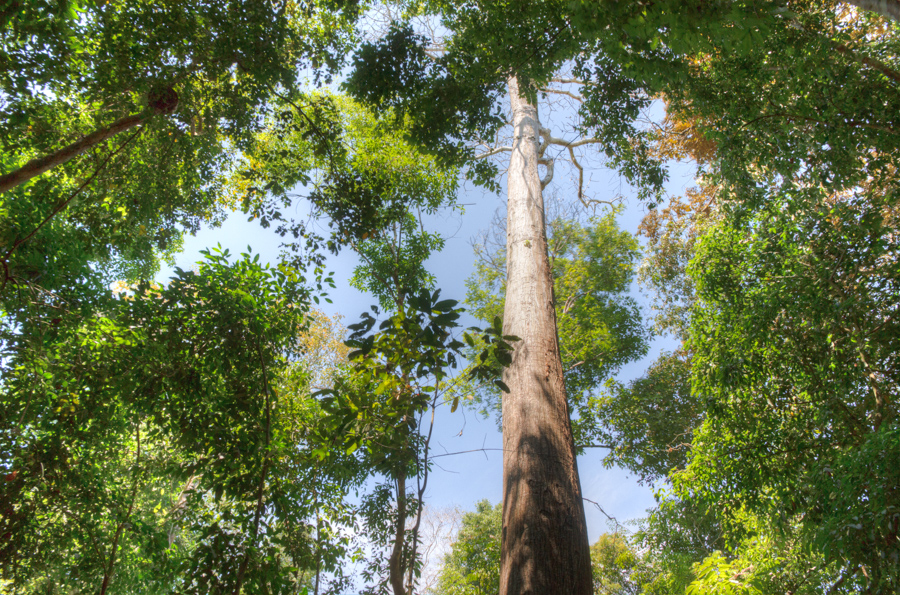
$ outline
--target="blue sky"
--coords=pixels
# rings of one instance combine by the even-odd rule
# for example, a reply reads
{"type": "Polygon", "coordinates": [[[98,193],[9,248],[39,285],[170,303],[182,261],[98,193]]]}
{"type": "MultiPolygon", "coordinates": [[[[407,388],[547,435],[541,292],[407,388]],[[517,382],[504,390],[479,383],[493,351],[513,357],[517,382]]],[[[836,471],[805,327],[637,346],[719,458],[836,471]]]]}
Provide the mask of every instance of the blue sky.
{"type": "MultiPolygon", "coordinates": [[[[426,494],[428,504],[438,507],[458,505],[470,511],[481,498],[496,502],[501,499],[502,469],[501,436],[493,419],[482,419],[478,414],[461,407],[453,414],[445,407],[438,411],[432,444],[436,455],[481,449],[486,450],[436,458],[426,494]]],[[[441,214],[431,217],[425,224],[444,233],[447,238],[445,249],[431,258],[427,266],[435,275],[443,297],[463,300],[465,296],[464,282],[473,270],[474,260],[471,239],[489,224],[495,211],[503,207],[505,198],[463,185],[458,202],[467,204],[464,213],[441,214]]],[[[655,504],[651,489],[640,485],[621,468],[606,469],[601,462],[604,450],[589,449],[578,461],[584,498],[598,504],[610,515],[623,522],[641,517],[655,504]]],[[[183,251],[177,258],[176,265],[187,269],[200,259],[200,250],[220,244],[234,253],[246,251],[248,244],[264,261],[276,262],[281,239],[270,229],[263,229],[239,213],[230,216],[221,227],[203,230],[195,236],[186,237],[183,251]]],[[[329,260],[329,270],[333,271],[337,287],[329,293],[333,304],[321,304],[327,314],[343,314],[345,324],[352,323],[377,300],[349,286],[348,281],[358,261],[351,251],[347,250],[329,260]]],[[[624,229],[634,233],[647,209],[633,199],[628,200],[628,190],[613,172],[597,168],[587,188],[596,195],[625,193],[624,209],[619,216],[619,224],[624,229]]],[[[623,368],[617,379],[624,381],[640,376],[662,349],[674,349],[674,343],[670,339],[656,338],[648,356],[623,368]]],[[[608,520],[594,504],[585,501],[585,507],[591,543],[610,527],[608,520]]],[[[670,193],[680,193],[680,189],[691,181],[689,167],[675,166],[669,188],[670,193]]],[[[633,291],[636,298],[647,307],[647,298],[634,286],[633,291]]],[[[160,278],[165,280],[170,270],[161,271],[160,278]]]]}

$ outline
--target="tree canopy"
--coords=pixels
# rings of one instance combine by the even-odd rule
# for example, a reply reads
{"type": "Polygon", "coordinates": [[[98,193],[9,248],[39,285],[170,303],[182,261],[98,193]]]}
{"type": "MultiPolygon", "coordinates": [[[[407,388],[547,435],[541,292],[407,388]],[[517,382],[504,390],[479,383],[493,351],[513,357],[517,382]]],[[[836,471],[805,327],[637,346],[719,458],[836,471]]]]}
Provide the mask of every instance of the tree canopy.
{"type": "Polygon", "coordinates": [[[443,404],[452,412],[472,393],[479,409],[505,408],[506,511],[483,501],[464,518],[434,593],[494,593],[550,584],[604,593],[891,593],[900,590],[900,417],[898,298],[898,2],[804,0],[621,3],[504,0],[399,2],[384,32],[358,21],[372,6],[351,1],[35,1],[3,3],[0,25],[0,582],[10,592],[340,593],[352,587],[348,560],[362,561],[366,592],[413,595],[422,564],[420,527],[431,462],[431,419],[443,404]],[[498,191],[503,170],[509,186],[508,238],[482,246],[466,299],[483,328],[462,329],[460,304],[442,293],[426,259],[447,244],[421,217],[454,208],[464,179],[498,191]],[[575,445],[607,448],[605,463],[623,466],[657,489],[658,505],[631,535],[606,533],[591,548],[590,582],[575,445]],[[585,205],[583,155],[593,150],[622,176],[649,211],[640,228],[646,245],[616,225],[615,212],[592,217],[546,217],[543,191],[554,179],[554,161],[568,155],[579,186],[567,194],[585,205]],[[155,280],[161,264],[179,251],[184,234],[218,223],[231,211],[255,220],[284,239],[278,262],[212,248],[194,268],[155,280]],[[325,269],[327,256],[350,249],[360,258],[350,282],[378,303],[347,327],[314,308],[335,284],[325,269]],[[622,365],[646,354],[653,332],[682,341],[633,380],[613,378],[622,365]],[[557,137],[537,106],[553,93],[571,100],[573,129],[557,137]],[[665,197],[668,160],[693,161],[698,184],[680,197],[665,197]],[[630,291],[635,273],[653,295],[652,332],[630,291]],[[572,557],[572,577],[549,567],[561,551],[572,557]]]}

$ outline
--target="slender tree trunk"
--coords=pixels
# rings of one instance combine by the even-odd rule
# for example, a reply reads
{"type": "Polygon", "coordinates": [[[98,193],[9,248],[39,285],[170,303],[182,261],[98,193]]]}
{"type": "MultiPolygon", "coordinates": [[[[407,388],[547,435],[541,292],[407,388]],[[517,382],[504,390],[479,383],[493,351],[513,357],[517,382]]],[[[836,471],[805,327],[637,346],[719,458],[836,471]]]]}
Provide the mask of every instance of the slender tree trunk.
{"type": "Polygon", "coordinates": [[[398,514],[395,537],[392,552],[389,559],[389,577],[392,587],[394,595],[406,595],[404,584],[404,572],[402,556],[405,533],[406,511],[406,484],[405,469],[398,470],[397,485],[397,498],[398,514]]]}
{"type": "Polygon", "coordinates": [[[147,111],[142,113],[123,117],[104,129],[98,130],[53,153],[30,161],[20,168],[4,175],[0,176],[0,193],[5,192],[51,169],[68,161],[94,146],[118,134],[144,122],[154,113],[147,111]]]}
{"type": "Polygon", "coordinates": [[[507,251],[507,282],[503,333],[521,338],[504,378],[511,392],[503,397],[504,487],[500,595],[592,595],[592,584],[587,531],[560,358],[540,180],[538,170],[539,124],[536,106],[520,95],[517,78],[509,79],[509,89],[513,114],[514,136],[508,174],[507,251]]]}

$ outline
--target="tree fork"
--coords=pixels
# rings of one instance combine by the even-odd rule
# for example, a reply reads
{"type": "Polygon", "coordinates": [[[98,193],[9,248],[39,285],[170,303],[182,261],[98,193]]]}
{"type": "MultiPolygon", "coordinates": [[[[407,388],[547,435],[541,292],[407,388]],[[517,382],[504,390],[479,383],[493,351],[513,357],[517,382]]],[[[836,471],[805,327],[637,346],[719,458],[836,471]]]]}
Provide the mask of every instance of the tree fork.
{"type": "Polygon", "coordinates": [[[538,168],[540,128],[536,106],[521,95],[517,78],[508,81],[513,118],[514,136],[508,173],[507,248],[507,282],[503,334],[518,336],[512,363],[503,375],[510,392],[502,399],[504,458],[500,595],[550,594],[592,595],[589,545],[559,348],[540,179],[538,168]]]}

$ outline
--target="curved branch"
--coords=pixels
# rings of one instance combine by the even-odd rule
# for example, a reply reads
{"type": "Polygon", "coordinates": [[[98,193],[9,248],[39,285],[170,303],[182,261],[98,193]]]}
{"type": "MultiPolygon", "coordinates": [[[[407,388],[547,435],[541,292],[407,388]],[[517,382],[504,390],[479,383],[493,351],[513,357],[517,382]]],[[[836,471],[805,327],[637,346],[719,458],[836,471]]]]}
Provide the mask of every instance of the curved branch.
{"type": "Polygon", "coordinates": [[[587,207],[588,205],[584,198],[583,185],[583,177],[584,171],[582,167],[575,157],[574,151],[572,146],[568,146],[568,150],[572,164],[576,167],[579,173],[577,195],[579,200],[587,207]]]}
{"type": "Polygon", "coordinates": [[[554,173],[554,159],[539,159],[538,163],[547,167],[547,172],[546,176],[540,180],[542,190],[552,181],[554,173]]]}

